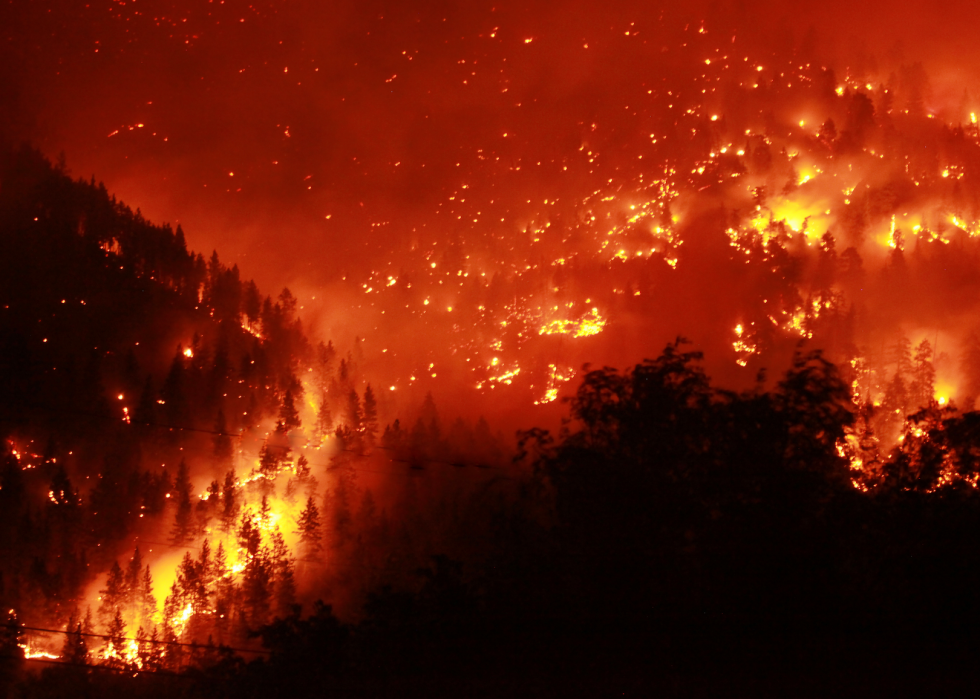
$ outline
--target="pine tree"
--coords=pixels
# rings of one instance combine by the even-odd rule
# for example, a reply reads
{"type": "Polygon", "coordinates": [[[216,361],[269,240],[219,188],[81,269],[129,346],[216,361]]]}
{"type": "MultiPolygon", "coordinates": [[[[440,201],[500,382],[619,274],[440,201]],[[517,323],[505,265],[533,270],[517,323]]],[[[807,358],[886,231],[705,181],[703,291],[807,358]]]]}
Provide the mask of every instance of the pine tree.
{"type": "Polygon", "coordinates": [[[276,527],[271,536],[272,547],[270,560],[271,564],[274,592],[275,614],[283,619],[288,615],[295,600],[295,583],[292,557],[279,529],[276,527]]]}
{"type": "Polygon", "coordinates": [[[73,508],[78,506],[81,502],[77,491],[73,488],[70,480],[63,466],[60,463],[52,479],[49,496],[55,505],[65,505],[73,508]]]}
{"type": "Polygon", "coordinates": [[[157,398],[153,385],[152,376],[148,375],[146,379],[137,405],[133,414],[133,422],[143,427],[156,424],[157,398]]]}
{"type": "MultiPolygon", "coordinates": [[[[177,352],[171,364],[170,369],[163,385],[162,394],[167,426],[174,428],[179,428],[185,426],[188,420],[189,410],[186,393],[186,378],[185,359],[182,346],[178,346],[177,352]]],[[[180,429],[174,431],[174,437],[179,435],[180,429]]]]}
{"type": "Polygon", "coordinates": [[[87,604],[85,617],[83,618],[82,625],[82,630],[84,634],[93,634],[95,630],[93,623],[93,618],[91,606],[87,604]]]}
{"type": "Polygon", "coordinates": [[[260,546],[248,561],[243,572],[242,581],[242,606],[246,622],[251,629],[256,629],[268,622],[269,614],[271,607],[271,568],[267,549],[260,546]]]}
{"type": "Polygon", "coordinates": [[[239,527],[237,534],[239,548],[245,551],[251,558],[258,554],[261,543],[261,531],[257,525],[254,514],[250,509],[246,509],[241,516],[239,527]]]}
{"type": "Polygon", "coordinates": [[[146,669],[151,661],[151,648],[148,640],[147,633],[141,624],[137,630],[135,637],[136,645],[136,653],[139,665],[146,669]]]}
{"type": "Polygon", "coordinates": [[[125,575],[125,605],[130,608],[136,607],[139,601],[139,597],[141,578],[143,570],[142,558],[137,545],[127,567],[125,575]]]}
{"type": "Polygon", "coordinates": [[[319,442],[328,436],[333,425],[333,419],[329,405],[329,398],[325,391],[321,393],[321,399],[317,414],[317,419],[315,427],[315,440],[319,442]]]}
{"type": "Polygon", "coordinates": [[[934,397],[935,371],[932,359],[933,351],[929,341],[924,339],[916,348],[913,363],[911,384],[909,388],[910,401],[913,406],[922,407],[928,406],[934,397]]]}
{"type": "Polygon", "coordinates": [[[150,634],[148,641],[148,649],[146,667],[151,671],[162,669],[163,665],[164,651],[164,647],[159,641],[158,627],[154,626],[150,634]]]}
{"type": "Polygon", "coordinates": [[[82,623],[76,620],[74,613],[70,618],[67,627],[65,642],[62,651],[62,660],[67,663],[76,664],[86,664],[88,661],[88,647],[82,629],[82,623]]]}
{"type": "Polygon", "coordinates": [[[242,310],[249,328],[253,329],[258,320],[261,307],[261,298],[257,286],[252,279],[244,286],[242,302],[242,310]]]}
{"type": "Polygon", "coordinates": [[[896,371],[904,379],[908,380],[911,376],[913,368],[912,357],[912,348],[910,340],[902,333],[893,350],[894,354],[894,360],[896,364],[896,371]]]}
{"type": "Polygon", "coordinates": [[[976,329],[969,333],[963,344],[960,366],[965,379],[963,389],[964,401],[962,407],[964,411],[974,410],[976,400],[980,395],[980,334],[976,329]]]}
{"type": "Polygon", "coordinates": [[[118,607],[107,629],[106,644],[106,654],[109,659],[107,663],[112,666],[124,665],[125,663],[123,659],[125,651],[125,626],[121,612],[118,607]]]}
{"type": "Polygon", "coordinates": [[[229,462],[233,453],[231,437],[226,433],[228,432],[226,418],[222,409],[219,409],[217,416],[214,430],[215,434],[213,439],[214,453],[215,458],[221,463],[229,462]]]}
{"type": "Polygon", "coordinates": [[[345,420],[351,432],[356,435],[362,430],[362,413],[359,399],[356,392],[353,389],[349,391],[345,414],[345,420]]]}
{"type": "Polygon", "coordinates": [[[238,512],[237,483],[237,477],[234,469],[227,471],[222,489],[222,527],[224,531],[229,531],[236,521],[238,512]]]}
{"type": "Polygon", "coordinates": [[[267,526],[269,522],[271,513],[271,507],[268,501],[268,495],[263,495],[261,500],[259,512],[259,520],[263,526],[267,526]]]}
{"type": "Polygon", "coordinates": [[[378,424],[377,405],[375,396],[371,388],[370,384],[367,384],[364,394],[363,405],[363,427],[365,435],[369,443],[373,443],[378,430],[378,424]]]}
{"type": "Polygon", "coordinates": [[[175,640],[179,640],[176,635],[182,630],[175,627],[181,622],[183,610],[187,607],[177,580],[175,579],[171,586],[169,594],[166,596],[163,607],[163,616],[164,638],[167,639],[168,635],[172,635],[175,640]]]}
{"type": "Polygon", "coordinates": [[[193,525],[192,517],[193,512],[190,500],[191,496],[191,486],[186,462],[182,459],[179,465],[177,478],[174,487],[174,498],[176,502],[177,510],[171,536],[174,545],[181,545],[191,536],[193,525]]]}
{"type": "Polygon", "coordinates": [[[301,536],[301,542],[303,543],[305,551],[305,556],[309,558],[316,555],[321,549],[321,538],[319,510],[315,503],[314,499],[311,495],[307,501],[306,507],[301,513],[297,523],[299,527],[298,532],[301,536]]]}
{"type": "Polygon", "coordinates": [[[205,539],[202,543],[201,549],[198,560],[198,568],[200,572],[201,583],[207,595],[209,595],[214,583],[215,575],[215,562],[212,554],[209,540],[205,539]]]}
{"type": "Polygon", "coordinates": [[[105,589],[100,590],[100,605],[97,613],[99,624],[102,628],[108,628],[112,621],[115,614],[125,602],[126,584],[126,579],[118,561],[114,561],[107,578],[105,589]]]}
{"type": "Polygon", "coordinates": [[[235,586],[229,572],[226,553],[220,541],[215,551],[214,562],[215,583],[214,592],[215,601],[214,608],[214,629],[218,636],[219,641],[226,642],[229,633],[235,598],[235,586]]]}
{"type": "Polygon", "coordinates": [[[140,583],[139,596],[139,612],[138,623],[142,626],[148,628],[152,626],[154,618],[157,612],[157,601],[153,592],[153,585],[149,564],[144,569],[140,583]]]}
{"type": "Polygon", "coordinates": [[[294,403],[294,398],[291,390],[287,390],[284,395],[280,409],[279,416],[279,421],[283,424],[287,431],[301,427],[301,421],[297,410],[294,403]]]}

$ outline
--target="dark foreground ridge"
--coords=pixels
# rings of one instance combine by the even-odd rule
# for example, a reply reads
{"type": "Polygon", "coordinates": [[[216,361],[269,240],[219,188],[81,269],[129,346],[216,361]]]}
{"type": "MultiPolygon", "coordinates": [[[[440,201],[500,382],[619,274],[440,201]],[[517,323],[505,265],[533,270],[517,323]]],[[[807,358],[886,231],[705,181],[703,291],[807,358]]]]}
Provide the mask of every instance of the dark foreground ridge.
{"type": "Polygon", "coordinates": [[[854,423],[847,386],[818,353],[800,357],[775,390],[735,394],[713,389],[698,366],[699,356],[673,344],[659,357],[623,374],[607,368],[589,373],[571,404],[574,429],[555,439],[538,429],[524,435],[525,455],[536,467],[518,499],[500,507],[486,544],[486,558],[473,564],[436,556],[411,590],[379,589],[370,594],[361,622],[343,625],[324,605],[274,621],[259,632],[269,656],[248,662],[222,653],[179,675],[115,675],[79,667],[54,667],[19,681],[22,696],[57,696],[71,686],[73,696],[114,694],[266,697],[289,696],[701,696],[726,695],[785,696],[963,694],[978,678],[970,659],[977,644],[980,498],[968,479],[977,475],[975,428],[980,416],[947,410],[920,416],[867,493],[854,486],[854,471],[836,449],[854,423]],[[930,473],[952,459],[963,481],[937,489],[930,473]]]}

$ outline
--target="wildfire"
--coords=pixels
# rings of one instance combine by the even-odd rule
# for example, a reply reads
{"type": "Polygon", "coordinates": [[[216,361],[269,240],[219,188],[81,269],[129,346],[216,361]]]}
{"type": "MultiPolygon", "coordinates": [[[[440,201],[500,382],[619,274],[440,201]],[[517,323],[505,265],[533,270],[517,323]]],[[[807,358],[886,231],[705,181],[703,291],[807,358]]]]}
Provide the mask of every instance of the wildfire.
{"type": "Polygon", "coordinates": [[[604,329],[606,322],[604,318],[600,316],[597,308],[593,307],[586,315],[577,320],[554,320],[541,326],[538,335],[569,334],[573,337],[583,337],[597,335],[604,329]]]}
{"type": "Polygon", "coordinates": [[[543,405],[555,401],[557,398],[560,384],[570,381],[575,375],[574,369],[570,367],[565,370],[561,370],[554,364],[549,364],[549,375],[548,388],[542,398],[535,401],[535,405],[543,405]]]}
{"type": "Polygon", "coordinates": [[[743,367],[747,366],[749,356],[756,353],[758,349],[757,345],[750,340],[742,324],[740,322],[734,329],[736,339],[732,344],[733,348],[737,355],[736,362],[738,365],[743,367]]]}

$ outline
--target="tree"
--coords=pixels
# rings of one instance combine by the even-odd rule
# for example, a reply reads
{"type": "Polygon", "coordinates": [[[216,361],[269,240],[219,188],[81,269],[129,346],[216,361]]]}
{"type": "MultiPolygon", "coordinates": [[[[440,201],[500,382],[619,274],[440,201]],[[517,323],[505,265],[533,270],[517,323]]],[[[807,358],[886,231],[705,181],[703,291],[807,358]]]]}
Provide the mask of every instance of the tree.
{"type": "Polygon", "coordinates": [[[157,611],[157,601],[154,595],[152,577],[149,565],[146,565],[140,580],[138,598],[138,625],[145,628],[151,628],[157,611]]]}
{"type": "Polygon", "coordinates": [[[191,494],[191,484],[189,478],[187,463],[182,459],[179,465],[173,493],[177,509],[171,535],[172,542],[176,545],[181,545],[191,536],[193,523],[192,518],[193,512],[190,500],[191,494]]]}
{"type": "Polygon", "coordinates": [[[261,297],[256,284],[252,279],[244,285],[242,304],[242,310],[248,325],[249,329],[253,329],[258,320],[261,307],[261,297]]]}
{"type": "Polygon", "coordinates": [[[973,410],[977,399],[980,395],[980,334],[976,329],[969,333],[963,344],[960,364],[965,380],[963,389],[964,399],[962,407],[965,411],[973,410]]]}
{"type": "Polygon", "coordinates": [[[74,664],[87,664],[89,651],[82,629],[82,622],[74,620],[76,616],[72,615],[68,623],[65,641],[62,651],[62,656],[63,662],[74,664]]]}
{"type": "Polygon", "coordinates": [[[369,443],[373,443],[378,430],[378,424],[377,405],[375,397],[370,385],[371,384],[367,384],[364,394],[363,405],[363,418],[362,422],[365,435],[369,443]]]}
{"type": "Polygon", "coordinates": [[[295,600],[295,585],[293,565],[293,560],[280,530],[276,527],[271,536],[272,547],[270,559],[275,602],[274,609],[277,616],[284,617],[288,615],[295,600]]]}
{"type": "Polygon", "coordinates": [[[348,396],[345,412],[345,421],[350,430],[354,435],[358,435],[362,429],[362,413],[359,399],[355,390],[351,389],[348,396]]]}
{"type": "Polygon", "coordinates": [[[260,505],[259,514],[259,520],[263,526],[267,526],[270,520],[271,510],[271,506],[268,500],[268,495],[263,494],[260,505]]]}
{"type": "Polygon", "coordinates": [[[298,532],[301,536],[301,540],[305,549],[305,557],[308,558],[315,556],[321,549],[321,536],[319,510],[316,505],[312,495],[308,498],[306,506],[302,512],[297,522],[299,527],[298,532]]]}
{"type": "Polygon", "coordinates": [[[291,390],[286,390],[283,397],[279,413],[279,420],[285,427],[287,431],[301,426],[301,421],[294,403],[293,395],[291,390]]]}
{"type": "Polygon", "coordinates": [[[927,407],[934,398],[935,371],[933,363],[933,350],[928,340],[923,339],[921,343],[916,347],[912,367],[912,380],[909,387],[910,401],[911,405],[921,407],[927,407]]]}
{"type": "Polygon", "coordinates": [[[143,569],[142,558],[138,546],[137,546],[127,566],[125,574],[125,603],[128,608],[132,608],[138,604],[141,580],[143,569]]]}
{"type": "Polygon", "coordinates": [[[904,378],[910,377],[913,368],[912,357],[912,349],[910,340],[902,333],[893,349],[894,359],[896,366],[896,373],[904,378]]]}
{"type": "Polygon", "coordinates": [[[227,422],[223,410],[219,409],[215,423],[213,444],[214,448],[214,455],[219,462],[226,463],[231,459],[233,451],[231,438],[228,433],[227,422]]]}
{"type": "Polygon", "coordinates": [[[126,626],[122,617],[121,611],[117,608],[113,617],[107,629],[105,653],[107,665],[115,667],[122,667],[126,665],[125,656],[125,630],[126,626]]]}
{"type": "Polygon", "coordinates": [[[62,505],[72,507],[77,507],[81,501],[77,490],[73,488],[70,480],[63,466],[60,463],[52,479],[49,495],[52,502],[56,505],[62,505]]]}
{"type": "MultiPolygon", "coordinates": [[[[173,359],[161,392],[167,424],[170,428],[180,428],[187,425],[190,411],[187,398],[185,359],[182,346],[178,346],[176,354],[173,359]]],[[[179,429],[174,434],[179,436],[179,429]]]]}
{"type": "Polygon", "coordinates": [[[272,604],[272,572],[267,548],[256,546],[254,552],[249,558],[243,571],[241,587],[242,599],[242,611],[244,615],[244,619],[249,628],[256,629],[267,623],[272,604]]]}
{"type": "Polygon", "coordinates": [[[329,434],[333,424],[333,420],[329,405],[329,399],[325,390],[321,394],[321,398],[317,414],[317,418],[315,426],[315,439],[320,442],[329,434]]]}
{"type": "Polygon", "coordinates": [[[226,473],[222,489],[221,497],[222,499],[222,527],[225,531],[229,531],[234,524],[237,518],[239,508],[237,494],[237,476],[233,468],[226,473]]]}
{"type": "Polygon", "coordinates": [[[126,579],[118,561],[114,561],[106,580],[106,587],[99,592],[101,601],[97,614],[99,625],[103,628],[108,628],[111,623],[116,612],[126,602],[126,579]]]}

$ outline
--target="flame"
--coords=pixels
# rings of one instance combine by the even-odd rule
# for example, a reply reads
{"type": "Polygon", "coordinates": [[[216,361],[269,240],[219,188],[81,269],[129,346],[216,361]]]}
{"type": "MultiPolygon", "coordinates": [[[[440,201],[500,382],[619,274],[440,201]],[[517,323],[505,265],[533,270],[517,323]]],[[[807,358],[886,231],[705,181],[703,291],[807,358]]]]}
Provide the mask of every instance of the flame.
{"type": "Polygon", "coordinates": [[[573,337],[585,337],[600,334],[607,323],[600,315],[597,308],[593,307],[587,314],[578,320],[554,320],[541,326],[538,335],[569,334],[573,337]]]}

